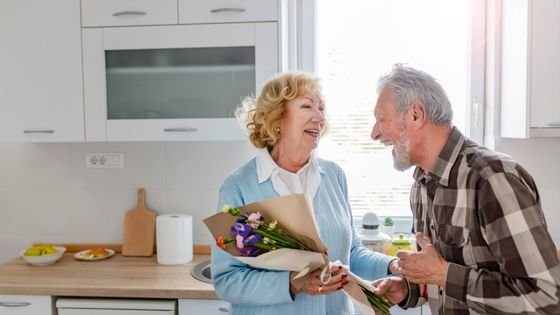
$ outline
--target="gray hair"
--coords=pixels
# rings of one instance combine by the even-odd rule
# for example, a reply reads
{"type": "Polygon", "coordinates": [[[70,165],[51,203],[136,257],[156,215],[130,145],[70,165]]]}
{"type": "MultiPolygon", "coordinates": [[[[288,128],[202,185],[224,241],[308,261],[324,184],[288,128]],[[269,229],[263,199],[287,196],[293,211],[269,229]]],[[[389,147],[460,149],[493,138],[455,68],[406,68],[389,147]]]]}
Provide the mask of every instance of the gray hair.
{"type": "Polygon", "coordinates": [[[392,89],[396,104],[396,110],[400,113],[404,111],[415,101],[419,101],[424,104],[426,109],[428,118],[435,124],[451,124],[453,116],[453,111],[449,100],[444,90],[437,80],[430,75],[422,71],[400,64],[395,64],[391,72],[380,78],[378,83],[377,92],[378,94],[388,87],[392,89]]]}

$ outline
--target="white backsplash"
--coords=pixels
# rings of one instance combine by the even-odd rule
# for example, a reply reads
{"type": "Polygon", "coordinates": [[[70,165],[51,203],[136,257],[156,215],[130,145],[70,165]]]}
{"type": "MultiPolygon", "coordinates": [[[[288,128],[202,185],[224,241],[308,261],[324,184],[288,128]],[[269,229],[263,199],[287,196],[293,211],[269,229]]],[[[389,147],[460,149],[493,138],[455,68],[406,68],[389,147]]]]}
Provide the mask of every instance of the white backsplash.
{"type": "MultiPolygon", "coordinates": [[[[223,179],[231,172],[253,156],[254,150],[248,142],[159,142],[153,143],[34,144],[18,143],[0,143],[0,233],[0,263],[15,257],[19,251],[34,242],[111,243],[122,243],[122,238],[125,212],[133,208],[136,202],[136,190],[142,186],[147,190],[146,206],[159,214],[176,213],[185,213],[193,216],[194,244],[210,244],[212,240],[201,220],[215,212],[217,205],[218,189],[223,179]],[[125,152],[125,169],[85,169],[85,156],[86,152],[125,152]]],[[[497,139],[496,145],[497,150],[510,154],[524,166],[534,176],[540,191],[544,210],[551,234],[556,243],[560,245],[560,162],[560,139],[539,139],[523,140],[497,139]]]]}
{"type": "Polygon", "coordinates": [[[19,251],[34,242],[73,243],[122,243],[124,214],[135,206],[137,189],[143,186],[146,190],[146,207],[160,214],[183,213],[193,215],[193,240],[195,244],[210,244],[212,239],[201,220],[216,211],[219,186],[226,176],[253,156],[255,151],[248,142],[160,142],[152,143],[40,144],[18,143],[0,143],[0,234],[0,264],[16,256],[19,251]],[[85,167],[85,156],[86,152],[121,152],[125,154],[125,169],[93,169],[85,167]]]}

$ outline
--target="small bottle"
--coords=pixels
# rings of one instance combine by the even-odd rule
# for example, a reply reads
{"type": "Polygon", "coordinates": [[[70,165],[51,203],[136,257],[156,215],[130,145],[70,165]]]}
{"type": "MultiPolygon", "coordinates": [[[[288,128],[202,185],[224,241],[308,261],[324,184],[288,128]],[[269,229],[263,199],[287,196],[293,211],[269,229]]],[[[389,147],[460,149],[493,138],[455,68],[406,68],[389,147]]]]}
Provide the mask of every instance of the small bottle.
{"type": "Polygon", "coordinates": [[[367,212],[362,219],[362,227],[360,230],[360,235],[363,245],[369,249],[373,251],[382,252],[386,251],[389,246],[390,242],[390,238],[387,234],[380,232],[379,219],[375,213],[371,212],[367,212]]]}

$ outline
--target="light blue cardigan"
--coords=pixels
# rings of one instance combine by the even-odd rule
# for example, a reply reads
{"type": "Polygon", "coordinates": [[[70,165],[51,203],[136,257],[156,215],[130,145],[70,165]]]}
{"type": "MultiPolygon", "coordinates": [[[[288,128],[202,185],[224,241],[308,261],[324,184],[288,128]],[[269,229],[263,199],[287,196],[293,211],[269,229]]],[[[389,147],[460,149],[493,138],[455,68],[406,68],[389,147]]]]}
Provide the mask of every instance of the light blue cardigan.
{"type": "MultiPolygon", "coordinates": [[[[231,313],[235,315],[296,315],[353,314],[353,305],[342,290],[328,295],[311,296],[303,293],[297,294],[293,301],[289,291],[289,272],[257,269],[242,263],[214,245],[212,249],[212,272],[215,290],[220,298],[232,303],[231,313]]],[[[394,257],[372,252],[362,246],[352,224],[352,216],[348,198],[347,185],[345,174],[337,164],[326,160],[318,159],[321,177],[320,185],[313,201],[313,205],[321,239],[328,248],[328,254],[331,261],[339,260],[344,264],[350,264],[351,271],[365,279],[374,279],[387,276],[389,263],[394,257]]],[[[256,161],[253,159],[233,172],[224,182],[220,190],[218,210],[225,204],[232,206],[242,206],[257,201],[278,197],[278,193],[274,189],[270,178],[259,185],[257,178],[256,161]]]]}

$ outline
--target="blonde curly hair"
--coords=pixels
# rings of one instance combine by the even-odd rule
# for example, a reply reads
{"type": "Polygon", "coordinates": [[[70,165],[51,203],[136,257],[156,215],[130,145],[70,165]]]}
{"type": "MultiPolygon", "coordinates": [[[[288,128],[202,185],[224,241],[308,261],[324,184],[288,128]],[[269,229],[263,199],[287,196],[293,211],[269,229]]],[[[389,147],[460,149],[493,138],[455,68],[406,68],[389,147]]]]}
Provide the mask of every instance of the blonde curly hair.
{"type": "Polygon", "coordinates": [[[271,148],[275,146],[280,137],[280,122],[284,115],[287,102],[302,96],[308,93],[316,93],[320,95],[321,88],[319,78],[309,73],[294,71],[278,74],[266,83],[263,87],[260,94],[257,98],[249,96],[245,98],[236,110],[236,117],[241,120],[245,120],[245,126],[248,130],[250,142],[257,148],[271,148]]]}

